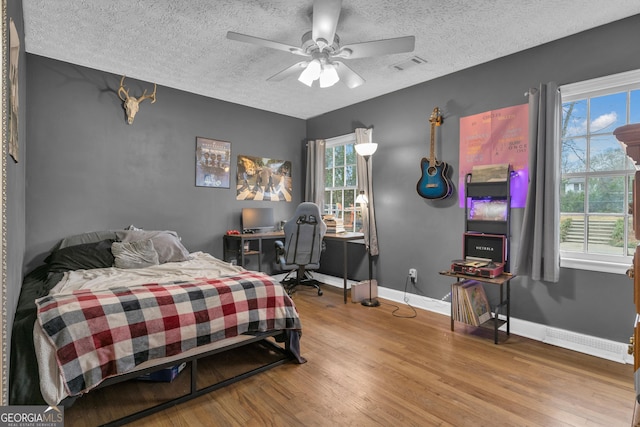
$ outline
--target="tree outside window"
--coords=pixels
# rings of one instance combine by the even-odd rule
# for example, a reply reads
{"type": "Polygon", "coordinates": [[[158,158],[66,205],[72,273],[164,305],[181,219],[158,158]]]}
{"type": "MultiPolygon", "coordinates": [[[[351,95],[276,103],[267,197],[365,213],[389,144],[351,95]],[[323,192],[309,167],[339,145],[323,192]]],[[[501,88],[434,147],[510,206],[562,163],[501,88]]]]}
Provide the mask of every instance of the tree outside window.
{"type": "Polygon", "coordinates": [[[560,198],[560,249],[565,252],[619,256],[632,256],[638,242],[633,238],[632,223],[628,208],[632,200],[632,186],[635,166],[613,134],[617,127],[627,124],[640,122],[640,89],[621,90],[617,89],[608,93],[599,90],[596,94],[573,95],[567,100],[563,96],[561,132],[562,140],[560,198]]]}

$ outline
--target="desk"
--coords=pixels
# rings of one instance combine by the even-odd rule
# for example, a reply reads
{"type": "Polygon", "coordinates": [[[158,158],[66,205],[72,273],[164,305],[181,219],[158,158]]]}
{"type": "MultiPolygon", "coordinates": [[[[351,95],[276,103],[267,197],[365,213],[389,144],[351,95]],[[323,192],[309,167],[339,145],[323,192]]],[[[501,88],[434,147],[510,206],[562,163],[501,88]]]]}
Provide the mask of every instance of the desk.
{"type": "MultiPolygon", "coordinates": [[[[245,255],[256,255],[258,259],[258,271],[261,271],[262,259],[262,244],[263,240],[273,240],[285,238],[283,231],[273,231],[275,232],[241,234],[235,235],[229,235],[225,234],[223,240],[223,257],[226,262],[230,255],[237,257],[239,256],[241,265],[245,265],[245,255]],[[257,242],[257,248],[251,248],[250,246],[248,251],[243,250],[247,241],[251,246],[251,242],[257,242]]],[[[347,243],[350,241],[359,240],[364,238],[364,234],[357,232],[347,232],[343,233],[327,233],[323,236],[325,240],[343,241],[343,291],[344,303],[347,304],[348,258],[347,243]]]]}
{"type": "Polygon", "coordinates": [[[334,240],[343,242],[343,293],[344,303],[347,304],[347,286],[348,262],[348,258],[347,243],[350,241],[364,239],[364,233],[354,232],[346,232],[344,233],[326,233],[324,237],[325,240],[334,240]]]}

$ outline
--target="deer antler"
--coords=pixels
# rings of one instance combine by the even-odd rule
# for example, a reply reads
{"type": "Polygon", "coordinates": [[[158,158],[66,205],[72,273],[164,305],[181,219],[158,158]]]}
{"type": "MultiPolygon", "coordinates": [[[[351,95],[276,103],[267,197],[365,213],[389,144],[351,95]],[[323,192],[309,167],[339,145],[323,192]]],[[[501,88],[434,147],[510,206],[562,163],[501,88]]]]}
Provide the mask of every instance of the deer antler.
{"type": "Polygon", "coordinates": [[[139,103],[146,99],[151,99],[151,103],[155,103],[156,101],[156,92],[157,86],[154,82],[154,90],[152,94],[148,95],[146,95],[146,88],[143,93],[138,99],[138,103],[139,103]]]}
{"type": "Polygon", "coordinates": [[[118,94],[120,98],[123,101],[125,101],[130,98],[129,97],[128,91],[129,90],[125,89],[123,82],[124,84],[125,75],[123,75],[121,79],[120,86],[118,90],[118,94]],[[122,93],[124,93],[125,97],[122,96],[122,93]]]}

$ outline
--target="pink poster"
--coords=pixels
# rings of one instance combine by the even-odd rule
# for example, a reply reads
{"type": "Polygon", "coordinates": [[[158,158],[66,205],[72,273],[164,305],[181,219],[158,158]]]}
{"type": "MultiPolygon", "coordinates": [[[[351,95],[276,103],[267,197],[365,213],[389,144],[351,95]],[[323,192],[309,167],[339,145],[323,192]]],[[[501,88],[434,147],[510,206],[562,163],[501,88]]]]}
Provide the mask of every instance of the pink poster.
{"type": "Polygon", "coordinates": [[[528,104],[523,104],[482,113],[460,119],[460,143],[459,176],[458,186],[460,207],[464,207],[464,200],[465,190],[464,185],[466,175],[471,172],[473,166],[500,164],[510,164],[512,169],[511,184],[511,207],[524,207],[526,202],[526,196],[528,180],[528,104]]]}

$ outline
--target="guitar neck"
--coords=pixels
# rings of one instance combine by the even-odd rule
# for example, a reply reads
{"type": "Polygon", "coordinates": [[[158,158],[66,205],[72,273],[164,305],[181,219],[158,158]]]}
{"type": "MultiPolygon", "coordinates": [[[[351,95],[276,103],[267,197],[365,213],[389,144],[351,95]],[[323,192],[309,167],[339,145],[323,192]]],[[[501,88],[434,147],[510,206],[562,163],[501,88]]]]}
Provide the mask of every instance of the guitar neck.
{"type": "Polygon", "coordinates": [[[436,167],[435,148],[435,126],[439,126],[442,122],[442,117],[439,108],[435,107],[433,110],[431,115],[429,119],[431,125],[430,140],[430,153],[429,164],[431,168],[436,167]]]}
{"type": "Polygon", "coordinates": [[[435,128],[435,124],[432,120],[431,125],[430,146],[430,154],[429,163],[430,167],[435,167],[436,165],[435,152],[435,140],[434,136],[435,128]]]}

